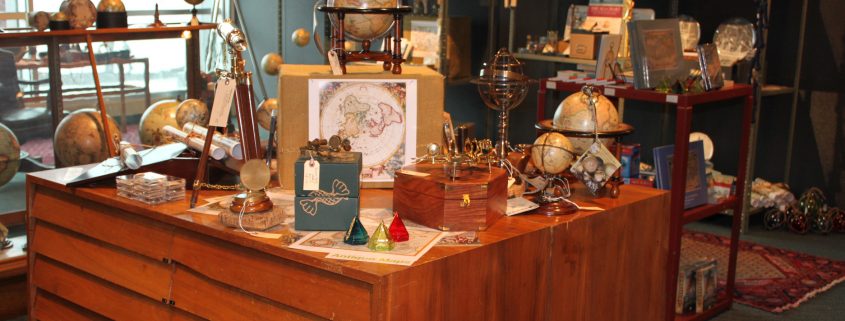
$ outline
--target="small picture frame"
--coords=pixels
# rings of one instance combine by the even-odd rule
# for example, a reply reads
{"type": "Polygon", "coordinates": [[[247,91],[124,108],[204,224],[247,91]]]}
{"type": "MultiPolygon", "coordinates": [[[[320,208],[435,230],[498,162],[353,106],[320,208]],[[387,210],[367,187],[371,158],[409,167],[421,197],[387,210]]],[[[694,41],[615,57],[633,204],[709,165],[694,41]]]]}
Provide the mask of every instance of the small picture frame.
{"type": "Polygon", "coordinates": [[[724,81],[721,70],[721,64],[719,58],[718,49],[716,45],[711,43],[699,45],[697,48],[698,57],[700,70],[701,70],[702,86],[706,91],[709,91],[721,88],[724,83],[724,81]]]}
{"type": "Polygon", "coordinates": [[[631,42],[631,58],[634,71],[634,84],[636,89],[643,89],[654,88],[666,83],[673,83],[686,77],[689,73],[689,69],[683,58],[683,52],[678,19],[659,19],[647,21],[631,21],[628,26],[631,42]]]}

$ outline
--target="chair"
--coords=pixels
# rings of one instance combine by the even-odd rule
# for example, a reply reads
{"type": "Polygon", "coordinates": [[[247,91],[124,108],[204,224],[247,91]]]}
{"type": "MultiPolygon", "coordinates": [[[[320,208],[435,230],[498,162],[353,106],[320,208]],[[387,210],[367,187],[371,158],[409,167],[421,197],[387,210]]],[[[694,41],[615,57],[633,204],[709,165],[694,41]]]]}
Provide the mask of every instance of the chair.
{"type": "Polygon", "coordinates": [[[23,94],[20,89],[20,84],[41,84],[46,82],[46,80],[34,82],[19,81],[15,64],[16,58],[12,52],[0,48],[0,122],[9,127],[16,136],[20,142],[39,137],[48,137],[52,136],[52,131],[51,112],[45,107],[36,107],[26,108],[23,103],[23,94]]]}

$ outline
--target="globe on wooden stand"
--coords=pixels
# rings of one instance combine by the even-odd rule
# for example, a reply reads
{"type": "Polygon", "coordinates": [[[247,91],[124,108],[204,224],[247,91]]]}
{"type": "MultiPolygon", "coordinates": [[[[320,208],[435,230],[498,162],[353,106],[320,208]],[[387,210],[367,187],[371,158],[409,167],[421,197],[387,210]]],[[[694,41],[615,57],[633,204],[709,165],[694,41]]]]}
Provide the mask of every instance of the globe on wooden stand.
{"type": "Polygon", "coordinates": [[[531,148],[531,158],[534,165],[542,174],[546,183],[535,200],[540,206],[536,211],[548,216],[570,214],[577,211],[577,207],[573,204],[565,200],[570,194],[569,185],[565,178],[558,175],[570,166],[574,157],[572,143],[563,135],[559,133],[551,132],[542,135],[535,140],[534,144],[531,148]]]}
{"type": "Polygon", "coordinates": [[[397,0],[366,0],[358,1],[336,0],[328,0],[327,5],[316,7],[319,11],[328,13],[332,26],[331,50],[337,54],[338,61],[344,74],[346,73],[346,63],[358,61],[372,61],[383,62],[384,71],[390,70],[394,74],[401,74],[401,64],[404,60],[401,51],[402,23],[403,15],[412,11],[410,6],[399,6],[397,0]],[[358,52],[346,51],[345,46],[347,37],[362,43],[362,50],[358,52]],[[384,37],[384,51],[370,51],[372,41],[384,37]],[[359,7],[351,7],[346,5],[359,5],[359,7]]]}

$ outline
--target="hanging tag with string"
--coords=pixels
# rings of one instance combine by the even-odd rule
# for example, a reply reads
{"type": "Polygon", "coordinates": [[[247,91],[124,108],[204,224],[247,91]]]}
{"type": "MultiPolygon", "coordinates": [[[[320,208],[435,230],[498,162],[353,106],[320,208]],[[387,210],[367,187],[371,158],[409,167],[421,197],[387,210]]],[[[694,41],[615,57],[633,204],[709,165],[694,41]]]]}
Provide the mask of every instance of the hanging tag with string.
{"type": "Polygon", "coordinates": [[[590,146],[572,166],[570,170],[579,180],[583,182],[588,189],[595,197],[612,176],[621,166],[621,164],[605,145],[599,140],[597,109],[600,94],[590,85],[582,87],[581,94],[581,98],[586,105],[592,116],[593,128],[593,141],[590,146]]]}

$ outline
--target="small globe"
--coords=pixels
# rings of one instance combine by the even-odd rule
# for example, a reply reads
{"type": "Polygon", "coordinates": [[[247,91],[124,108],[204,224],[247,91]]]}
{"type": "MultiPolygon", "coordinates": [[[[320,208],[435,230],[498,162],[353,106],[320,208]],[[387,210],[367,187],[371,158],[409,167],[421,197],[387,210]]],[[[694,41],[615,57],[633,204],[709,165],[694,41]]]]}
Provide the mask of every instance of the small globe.
{"type": "Polygon", "coordinates": [[[303,28],[299,28],[294,31],[291,35],[291,41],[295,44],[300,47],[303,47],[307,45],[310,41],[310,32],[303,28]]]}
{"type": "Polygon", "coordinates": [[[203,126],[207,126],[210,116],[208,107],[203,101],[196,99],[188,99],[181,102],[177,107],[175,116],[178,127],[180,130],[188,122],[203,126]]]}
{"type": "MultiPolygon", "coordinates": [[[[356,41],[371,40],[383,37],[389,30],[393,23],[393,17],[389,14],[346,14],[344,20],[344,29],[346,36],[356,41]]],[[[398,0],[328,0],[326,6],[360,8],[394,8],[398,6],[398,0]]],[[[332,13],[329,17],[333,25],[337,25],[336,16],[332,13]]]]}
{"type": "Polygon", "coordinates": [[[20,163],[20,145],[14,133],[7,127],[0,122],[0,186],[4,185],[10,181],[18,171],[20,163]]]}
{"type": "Polygon", "coordinates": [[[279,103],[277,99],[273,98],[268,98],[261,103],[258,109],[256,117],[258,122],[260,126],[266,130],[270,130],[271,116],[273,110],[277,110],[277,118],[279,117],[278,115],[279,103]]]}
{"type": "Polygon", "coordinates": [[[574,157],[572,153],[573,146],[569,139],[563,135],[555,132],[550,132],[542,135],[535,140],[534,144],[531,148],[531,157],[533,165],[539,170],[544,173],[553,175],[561,173],[570,166],[574,157]]]}
{"type": "Polygon", "coordinates": [[[193,5],[197,5],[201,4],[204,0],[185,0],[186,3],[193,5]]]}
{"type": "Polygon", "coordinates": [[[51,21],[68,21],[68,16],[63,12],[59,11],[59,12],[54,13],[50,18],[51,21]]]}
{"type": "Polygon", "coordinates": [[[97,16],[97,7],[89,0],[65,0],[60,7],[60,11],[64,12],[67,17],[72,29],[85,29],[93,26],[97,16]]]}
{"type": "Polygon", "coordinates": [[[34,12],[29,14],[29,26],[39,31],[43,31],[47,29],[49,25],[50,15],[43,11],[34,12]]]}
{"type": "Polygon", "coordinates": [[[97,7],[97,12],[126,12],[124,3],[120,0],[101,0],[97,7]]]}
{"type": "Polygon", "coordinates": [[[176,119],[176,111],[180,104],[177,100],[163,100],[155,103],[146,109],[141,118],[139,128],[139,135],[142,144],[155,146],[164,144],[170,142],[170,138],[163,130],[164,126],[169,125],[177,129],[181,128],[176,119]]]}
{"type": "Polygon", "coordinates": [[[262,58],[261,62],[262,70],[269,75],[274,75],[272,76],[278,75],[279,71],[279,66],[283,63],[283,59],[281,55],[277,53],[268,53],[262,58]]]}
{"type": "MultiPolygon", "coordinates": [[[[588,108],[587,97],[584,93],[578,92],[569,96],[560,103],[554,115],[553,121],[553,125],[558,128],[593,133],[595,126],[591,110],[588,108]]],[[[614,130],[618,128],[619,120],[618,113],[612,102],[602,95],[598,95],[598,102],[596,108],[598,125],[597,130],[602,131],[614,130]]],[[[580,155],[584,153],[590,146],[593,142],[593,138],[571,138],[574,148],[574,152],[580,155]]],[[[607,146],[611,143],[611,139],[602,139],[602,143],[607,146]]]]}
{"type": "MultiPolygon", "coordinates": [[[[109,158],[109,154],[102,122],[98,111],[92,108],[87,108],[72,112],[59,123],[54,139],[54,147],[56,154],[56,158],[62,165],[71,166],[100,162],[109,158]]],[[[121,138],[121,134],[110,115],[108,119],[110,132],[112,136],[110,143],[114,144],[116,150],[121,138]]]]}

